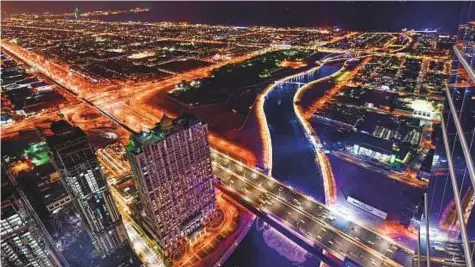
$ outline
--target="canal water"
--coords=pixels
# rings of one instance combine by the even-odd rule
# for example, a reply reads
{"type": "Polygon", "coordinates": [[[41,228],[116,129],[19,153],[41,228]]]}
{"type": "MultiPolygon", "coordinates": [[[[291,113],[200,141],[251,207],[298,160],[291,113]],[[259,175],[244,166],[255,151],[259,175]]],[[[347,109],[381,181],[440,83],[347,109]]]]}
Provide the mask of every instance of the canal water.
{"type": "MultiPolygon", "coordinates": [[[[270,130],[272,142],[272,157],[273,161],[272,176],[311,196],[324,203],[324,190],[322,177],[315,163],[314,150],[311,144],[305,135],[305,132],[298,119],[294,111],[293,100],[295,94],[300,85],[293,83],[286,83],[281,85],[270,93],[265,103],[265,111],[270,130]]],[[[311,81],[325,77],[334,73],[340,69],[341,64],[335,64],[322,66],[317,72],[305,78],[305,82],[311,81]]],[[[318,84],[311,89],[314,90],[325,89],[319,88],[318,84]]]]}
{"type": "Polygon", "coordinates": [[[242,240],[240,244],[223,266],[226,267],[262,267],[266,266],[279,267],[295,266],[306,267],[314,267],[319,266],[320,262],[318,258],[305,250],[263,221],[257,218],[254,222],[246,237],[242,240]]]}
{"type": "MultiPolygon", "coordinates": [[[[264,107],[272,139],[273,159],[272,175],[278,179],[314,197],[320,201],[324,201],[324,195],[323,182],[315,163],[313,147],[306,138],[303,130],[294,111],[293,98],[300,85],[287,83],[280,86],[269,94],[264,107]]],[[[320,260],[314,255],[310,253],[258,218],[246,236],[223,266],[228,267],[255,267],[262,266],[285,267],[289,266],[314,267],[320,265],[320,260]]],[[[306,83],[332,74],[340,69],[343,63],[324,66],[316,72],[296,81],[306,83]]],[[[319,88],[317,84],[312,90],[325,90],[329,87],[319,88]]]]}

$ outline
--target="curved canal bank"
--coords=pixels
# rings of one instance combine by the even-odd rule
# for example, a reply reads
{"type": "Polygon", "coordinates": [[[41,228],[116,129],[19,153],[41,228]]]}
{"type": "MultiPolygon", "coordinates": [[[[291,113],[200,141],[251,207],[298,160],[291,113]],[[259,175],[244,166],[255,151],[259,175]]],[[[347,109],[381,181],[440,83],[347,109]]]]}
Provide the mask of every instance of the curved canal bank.
{"type": "MultiPolygon", "coordinates": [[[[333,74],[341,68],[342,63],[317,66],[301,73],[279,80],[280,84],[266,87],[257,101],[256,115],[261,117],[259,122],[263,143],[264,155],[271,155],[263,163],[276,178],[312,196],[323,203],[325,202],[324,184],[315,161],[315,154],[314,149],[297,117],[294,108],[294,97],[298,89],[308,83],[333,74]],[[291,81],[291,83],[284,83],[284,81],[291,81]]],[[[258,218],[254,222],[249,232],[223,266],[231,267],[242,266],[320,266],[320,260],[297,244],[258,218]],[[259,251],[258,255],[250,252],[259,251]]],[[[315,90],[328,90],[328,86],[322,86],[315,90]]],[[[320,59],[328,54],[322,54],[320,59]]]]}
{"type": "MultiPolygon", "coordinates": [[[[325,203],[325,187],[322,175],[316,163],[317,160],[313,145],[310,140],[294,109],[294,97],[297,91],[303,86],[308,83],[331,75],[338,71],[341,67],[342,63],[335,63],[329,65],[325,64],[313,72],[309,73],[294,81],[281,83],[268,94],[264,106],[265,113],[271,141],[272,175],[278,179],[305,193],[310,195],[320,202],[325,203]]],[[[319,90],[328,90],[328,86],[323,85],[319,90]]]]}
{"type": "Polygon", "coordinates": [[[310,253],[257,217],[250,230],[234,252],[222,266],[227,267],[267,266],[284,267],[292,267],[296,266],[307,267],[314,267],[320,265],[320,260],[314,255],[310,253]]]}

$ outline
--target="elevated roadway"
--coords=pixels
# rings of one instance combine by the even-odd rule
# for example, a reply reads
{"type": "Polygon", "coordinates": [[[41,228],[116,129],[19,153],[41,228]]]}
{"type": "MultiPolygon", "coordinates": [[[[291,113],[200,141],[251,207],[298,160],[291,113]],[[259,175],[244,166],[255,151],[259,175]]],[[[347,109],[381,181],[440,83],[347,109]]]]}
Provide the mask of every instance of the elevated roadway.
{"type": "Polygon", "coordinates": [[[330,210],[326,206],[312,198],[299,192],[291,187],[281,183],[275,179],[259,172],[228,156],[214,150],[212,156],[214,173],[219,178],[221,183],[231,193],[284,226],[296,232],[296,236],[309,244],[313,244],[330,252],[342,260],[346,257],[350,258],[364,266],[409,266],[414,255],[413,251],[369,229],[352,222],[350,218],[334,210],[330,210]]]}

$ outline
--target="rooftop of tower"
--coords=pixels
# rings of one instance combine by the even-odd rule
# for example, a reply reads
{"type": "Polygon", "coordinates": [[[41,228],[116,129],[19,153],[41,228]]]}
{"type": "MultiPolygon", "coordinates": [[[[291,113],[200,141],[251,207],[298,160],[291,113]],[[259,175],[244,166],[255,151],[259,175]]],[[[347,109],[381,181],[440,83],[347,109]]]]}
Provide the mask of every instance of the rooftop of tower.
{"type": "Polygon", "coordinates": [[[46,137],[46,141],[50,149],[51,149],[59,145],[63,145],[67,143],[70,143],[79,138],[87,138],[86,134],[79,127],[71,125],[67,121],[63,120],[58,120],[60,121],[55,121],[51,123],[51,130],[54,134],[46,137]]]}
{"type": "Polygon", "coordinates": [[[151,130],[146,130],[139,133],[133,134],[130,138],[129,143],[125,147],[127,151],[132,153],[137,154],[141,153],[141,147],[145,145],[156,143],[161,141],[168,136],[179,131],[187,128],[198,123],[202,123],[200,119],[193,115],[186,114],[179,117],[175,119],[172,119],[165,115],[162,118],[151,130]]]}

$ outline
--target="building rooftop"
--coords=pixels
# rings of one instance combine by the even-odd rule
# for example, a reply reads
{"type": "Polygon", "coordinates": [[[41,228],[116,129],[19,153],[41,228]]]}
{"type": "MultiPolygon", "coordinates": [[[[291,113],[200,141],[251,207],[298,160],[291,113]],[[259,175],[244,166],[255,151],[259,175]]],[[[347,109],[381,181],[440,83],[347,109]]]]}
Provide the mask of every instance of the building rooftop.
{"type": "Polygon", "coordinates": [[[44,197],[45,204],[48,205],[54,202],[67,196],[68,195],[66,190],[64,186],[60,180],[56,181],[48,184],[49,185],[44,186],[40,189],[42,194],[44,197]]]}
{"type": "Polygon", "coordinates": [[[45,142],[40,142],[38,143],[31,143],[25,151],[25,152],[31,160],[34,165],[38,166],[46,164],[50,162],[50,158],[47,150],[47,146],[45,142]]]}
{"type": "Polygon", "coordinates": [[[51,136],[47,136],[46,141],[49,147],[51,148],[61,144],[73,141],[78,138],[87,138],[86,135],[79,127],[73,126],[64,120],[59,120],[61,121],[56,121],[51,124],[51,130],[54,134],[51,136]]]}
{"type": "Polygon", "coordinates": [[[135,154],[139,154],[142,146],[159,142],[168,136],[196,124],[201,124],[201,120],[197,117],[193,115],[187,114],[179,117],[175,119],[172,119],[165,115],[162,118],[160,122],[155,125],[151,130],[145,131],[132,135],[129,142],[125,147],[127,151],[135,154]]]}

